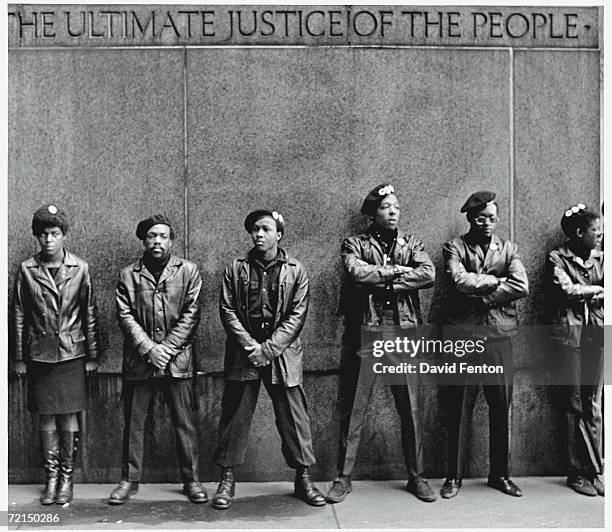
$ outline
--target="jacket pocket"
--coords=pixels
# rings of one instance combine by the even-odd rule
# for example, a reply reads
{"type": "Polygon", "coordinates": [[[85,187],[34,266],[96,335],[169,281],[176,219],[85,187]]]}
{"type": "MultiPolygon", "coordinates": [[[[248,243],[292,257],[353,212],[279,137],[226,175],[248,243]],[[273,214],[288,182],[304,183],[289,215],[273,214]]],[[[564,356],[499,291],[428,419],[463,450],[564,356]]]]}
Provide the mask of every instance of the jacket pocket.
{"type": "Polygon", "coordinates": [[[279,358],[279,365],[283,381],[286,386],[293,386],[302,383],[303,365],[303,353],[301,345],[296,345],[296,341],[287,348],[279,358]]]}
{"type": "Polygon", "coordinates": [[[82,331],[79,331],[75,332],[71,332],[70,335],[72,342],[72,343],[77,344],[75,343],[85,342],[85,337],[82,331]]]}
{"type": "Polygon", "coordinates": [[[500,333],[510,333],[516,331],[518,327],[517,311],[514,305],[507,305],[493,308],[489,312],[489,321],[492,327],[497,329],[500,333]]]}
{"type": "Polygon", "coordinates": [[[191,375],[192,371],[192,346],[190,345],[181,350],[178,354],[174,356],[169,366],[170,373],[176,374],[191,375]]]}

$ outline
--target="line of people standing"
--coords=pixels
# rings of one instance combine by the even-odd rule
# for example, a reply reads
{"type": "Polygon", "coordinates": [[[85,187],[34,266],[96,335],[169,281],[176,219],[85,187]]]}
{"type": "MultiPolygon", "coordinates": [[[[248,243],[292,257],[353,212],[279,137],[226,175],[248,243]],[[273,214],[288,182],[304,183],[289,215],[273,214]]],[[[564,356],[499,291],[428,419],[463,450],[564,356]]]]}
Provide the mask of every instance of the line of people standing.
{"type": "MultiPolygon", "coordinates": [[[[338,474],[325,497],[314,485],[309,470],[315,462],[306,396],[302,386],[303,348],[299,337],[308,311],[309,284],[305,266],[279,246],[285,232],[285,219],[277,211],[262,209],[251,212],[243,223],[254,244],[245,256],[234,260],[225,268],[219,312],[226,332],[225,376],[218,444],[214,459],[221,469],[221,480],[211,502],[215,509],[229,509],[235,494],[234,469],[244,462],[249,430],[262,380],[270,397],[286,463],[296,471],[294,495],[313,506],[342,502],[352,490],[351,475],[355,463],[363,422],[377,378],[359,358],[362,330],[412,329],[423,323],[418,292],[433,285],[436,270],[420,239],[399,230],[400,203],[392,184],[381,184],[369,192],[360,211],[372,220],[366,232],[344,239],[341,252],[346,275],[343,300],[345,323],[342,348],[338,474]]],[[[116,291],[117,316],[123,335],[124,426],[121,481],[108,498],[109,504],[122,504],[136,494],[142,473],[144,429],[150,403],[157,393],[163,393],[171,414],[184,493],[194,504],[208,501],[208,495],[199,481],[197,436],[191,382],[195,370],[191,344],[201,316],[198,301],[202,281],[197,265],[172,253],[174,234],[170,220],[161,214],[139,222],[136,233],[144,246],[143,258],[121,270],[116,291]]],[[[29,411],[37,413],[47,481],[40,499],[42,504],[71,502],[73,494],[73,468],[79,440],[77,413],[86,408],[85,375],[97,369],[97,315],[88,264],[64,248],[68,226],[67,215],[55,205],[46,205],[35,211],[31,227],[41,251],[19,265],[13,298],[14,368],[18,374],[27,374],[29,411]]],[[[560,345],[571,382],[566,395],[567,438],[569,455],[568,486],[585,495],[603,495],[601,448],[601,379],[603,354],[603,253],[600,249],[602,235],[599,214],[578,203],[563,214],[562,227],[569,241],[550,253],[548,275],[556,308],[554,338],[560,345]]],[[[499,211],[493,192],[483,191],[472,194],[461,208],[471,226],[467,233],[444,244],[445,272],[451,287],[446,306],[448,323],[458,330],[484,324],[491,332],[485,355],[490,361],[512,367],[512,338],[518,327],[516,301],[529,293],[527,276],[515,244],[494,234],[499,211]]],[[[483,386],[490,422],[490,486],[514,497],[522,494],[509,475],[509,412],[512,396],[511,370],[483,386]]],[[[446,390],[448,421],[448,474],[440,492],[443,499],[456,496],[461,486],[466,440],[479,381],[467,380],[446,390]]],[[[438,498],[422,474],[422,446],[417,407],[417,387],[393,383],[391,390],[401,423],[401,440],[408,473],[407,491],[426,502],[438,498]]]]}

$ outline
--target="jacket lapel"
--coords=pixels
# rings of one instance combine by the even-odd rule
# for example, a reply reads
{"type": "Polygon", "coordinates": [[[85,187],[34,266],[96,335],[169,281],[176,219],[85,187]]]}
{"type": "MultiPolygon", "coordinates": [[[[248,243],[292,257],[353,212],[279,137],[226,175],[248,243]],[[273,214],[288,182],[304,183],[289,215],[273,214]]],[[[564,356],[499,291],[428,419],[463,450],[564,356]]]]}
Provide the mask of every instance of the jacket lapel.
{"type": "Polygon", "coordinates": [[[171,256],[162,273],[159,280],[158,285],[166,281],[175,274],[178,269],[182,263],[177,257],[171,256]]]}
{"type": "Polygon", "coordinates": [[[147,280],[154,285],[155,281],[151,273],[147,270],[142,261],[141,258],[134,266],[134,273],[138,275],[138,283],[141,284],[143,279],[147,280]]]}
{"type": "Polygon", "coordinates": [[[369,240],[373,253],[374,264],[379,264],[383,265],[383,256],[384,256],[382,248],[377,240],[372,235],[368,235],[369,240]]]}
{"type": "Polygon", "coordinates": [[[32,273],[33,278],[42,285],[46,287],[50,290],[55,294],[58,295],[58,291],[56,285],[53,281],[52,277],[48,271],[41,262],[38,254],[34,258],[34,263],[31,267],[32,273]]]}
{"type": "MultiPolygon", "coordinates": [[[[492,263],[496,261],[498,255],[501,251],[502,245],[501,241],[497,235],[493,235],[490,243],[488,247],[486,255],[484,259],[484,263],[483,267],[484,271],[488,271],[492,263]]],[[[480,249],[480,245],[476,247],[480,249]]]]}
{"type": "Polygon", "coordinates": [[[245,321],[248,320],[248,291],[250,270],[249,266],[248,257],[239,262],[236,283],[237,281],[238,307],[240,309],[244,308],[246,309],[244,317],[245,321]]]}
{"type": "Polygon", "coordinates": [[[75,260],[73,255],[66,250],[64,260],[56,275],[54,280],[58,291],[60,292],[66,287],[68,282],[76,270],[75,268],[78,267],[78,263],[75,260]]]}
{"type": "Polygon", "coordinates": [[[482,273],[485,260],[485,257],[482,250],[480,246],[471,239],[469,233],[465,235],[464,234],[463,239],[467,246],[469,250],[470,256],[470,261],[474,261],[475,273],[482,273]]]}

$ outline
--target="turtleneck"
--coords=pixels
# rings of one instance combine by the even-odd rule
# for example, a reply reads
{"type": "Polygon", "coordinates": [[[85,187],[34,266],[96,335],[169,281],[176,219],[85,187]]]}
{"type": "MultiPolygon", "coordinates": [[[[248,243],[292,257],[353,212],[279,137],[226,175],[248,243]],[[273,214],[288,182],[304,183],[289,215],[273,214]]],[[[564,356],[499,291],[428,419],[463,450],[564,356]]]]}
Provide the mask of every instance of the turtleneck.
{"type": "Polygon", "coordinates": [[[398,232],[398,228],[392,229],[386,229],[379,226],[374,223],[372,227],[372,232],[377,239],[389,245],[397,238],[398,232]]]}
{"type": "Polygon", "coordinates": [[[589,260],[591,253],[591,249],[585,248],[587,247],[582,246],[580,242],[573,241],[569,241],[568,246],[570,250],[584,261],[589,260]]]}
{"type": "Polygon", "coordinates": [[[151,257],[147,254],[145,254],[142,259],[145,266],[149,271],[155,278],[157,283],[162,273],[169,261],[170,255],[165,257],[160,260],[157,260],[151,257]]]}

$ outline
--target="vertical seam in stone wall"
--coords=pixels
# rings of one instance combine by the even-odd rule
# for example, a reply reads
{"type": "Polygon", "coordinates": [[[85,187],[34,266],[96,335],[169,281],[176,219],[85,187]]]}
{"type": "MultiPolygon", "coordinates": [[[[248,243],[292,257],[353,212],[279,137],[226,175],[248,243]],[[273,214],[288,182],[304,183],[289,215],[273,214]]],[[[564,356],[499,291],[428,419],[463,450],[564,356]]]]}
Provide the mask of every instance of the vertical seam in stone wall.
{"type": "Polygon", "coordinates": [[[604,80],[604,53],[603,40],[604,36],[603,15],[603,5],[598,8],[598,38],[599,60],[599,83],[600,105],[599,113],[600,119],[600,144],[599,148],[600,160],[599,191],[599,204],[598,208],[601,209],[602,203],[604,199],[604,194],[605,190],[604,183],[604,94],[603,90],[604,80]]]}
{"type": "Polygon", "coordinates": [[[186,259],[190,259],[189,248],[189,227],[188,204],[188,192],[187,145],[187,51],[186,47],[183,47],[183,160],[183,175],[184,197],[184,254],[186,259]]]}
{"type": "Polygon", "coordinates": [[[514,158],[515,155],[514,150],[514,58],[513,49],[509,47],[509,134],[509,219],[510,240],[514,242],[515,228],[515,216],[514,209],[515,205],[514,196],[514,175],[515,171],[514,158]]]}

